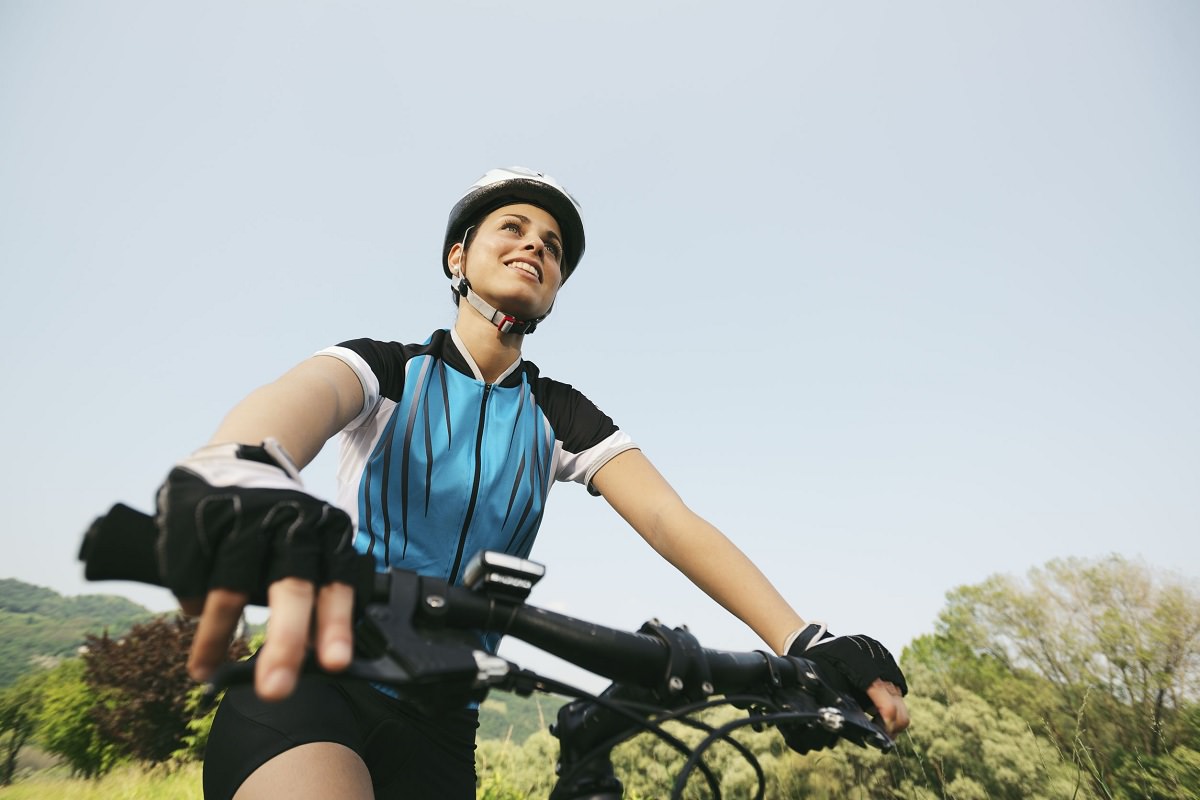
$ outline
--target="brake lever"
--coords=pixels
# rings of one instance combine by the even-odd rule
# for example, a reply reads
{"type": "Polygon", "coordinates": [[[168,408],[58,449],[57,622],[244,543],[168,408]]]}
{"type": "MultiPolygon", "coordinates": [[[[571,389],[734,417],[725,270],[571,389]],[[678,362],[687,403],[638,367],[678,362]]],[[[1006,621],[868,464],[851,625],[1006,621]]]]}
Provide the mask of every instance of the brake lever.
{"type": "Polygon", "coordinates": [[[860,746],[868,746],[878,749],[882,752],[890,752],[895,746],[895,742],[884,730],[881,725],[872,719],[850,698],[846,697],[846,702],[852,706],[848,708],[825,706],[818,709],[818,723],[827,730],[860,746]]]}
{"type": "Polygon", "coordinates": [[[818,712],[823,716],[818,722],[829,731],[834,732],[860,746],[872,746],[886,753],[895,747],[895,743],[880,724],[867,713],[849,684],[841,674],[823,671],[812,661],[799,656],[788,656],[793,660],[803,665],[800,674],[802,683],[813,698],[817,700],[818,712]],[[841,732],[848,727],[849,732],[841,732]]]}
{"type": "MultiPolygon", "coordinates": [[[[370,557],[362,556],[355,587],[355,611],[354,654],[350,666],[339,674],[389,686],[416,702],[437,707],[459,707],[483,699],[491,685],[501,685],[513,668],[508,662],[483,652],[480,642],[470,633],[445,629],[416,630],[413,623],[419,612],[426,618],[437,618],[439,598],[444,604],[447,586],[402,570],[375,575],[370,557]]],[[[88,580],[130,580],[164,587],[159,559],[159,532],[155,517],[119,503],[94,521],[83,537],[79,554],[88,580]]],[[[220,666],[205,690],[210,700],[229,686],[253,682],[253,662],[234,662],[220,666]]],[[[302,665],[302,673],[325,673],[311,655],[302,665]]]]}
{"type": "Polygon", "coordinates": [[[419,633],[414,623],[419,614],[435,614],[445,606],[447,585],[442,581],[426,578],[407,571],[394,570],[378,580],[376,590],[370,601],[366,602],[357,621],[354,634],[355,652],[353,660],[343,675],[391,686],[414,700],[437,707],[461,706],[484,699],[488,689],[487,670],[496,668],[475,635],[470,632],[423,627],[419,633]],[[386,584],[386,600],[381,596],[386,584]]]}
{"type": "Polygon", "coordinates": [[[796,682],[786,687],[779,682],[769,696],[775,708],[795,713],[799,722],[776,721],[777,725],[791,747],[801,753],[834,746],[839,739],[845,739],[859,746],[869,746],[888,753],[896,745],[885,730],[868,715],[850,693],[831,686],[808,659],[792,656],[791,660],[797,669],[791,676],[796,682]]]}
{"type": "MultiPolygon", "coordinates": [[[[380,577],[371,600],[363,604],[355,626],[353,658],[347,668],[334,674],[322,668],[311,650],[301,665],[301,674],[317,674],[361,680],[383,687],[395,695],[433,710],[447,710],[483,700],[490,688],[510,682],[512,673],[521,671],[505,660],[484,652],[471,633],[447,630],[416,631],[413,621],[419,603],[436,602],[436,592],[423,591],[423,578],[411,573],[396,571],[380,577]],[[381,598],[379,593],[381,586],[387,591],[381,598]]],[[[248,659],[220,665],[206,686],[202,701],[210,705],[220,692],[233,686],[254,683],[254,660],[248,659]]]]}

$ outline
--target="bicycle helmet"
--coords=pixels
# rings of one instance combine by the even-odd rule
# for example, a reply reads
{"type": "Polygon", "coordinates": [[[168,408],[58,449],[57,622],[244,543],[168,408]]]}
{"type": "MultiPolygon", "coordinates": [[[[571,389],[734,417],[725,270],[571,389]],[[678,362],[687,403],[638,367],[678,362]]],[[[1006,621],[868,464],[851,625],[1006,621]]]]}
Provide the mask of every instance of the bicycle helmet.
{"type": "Polygon", "coordinates": [[[585,249],[585,238],[580,206],[564,187],[548,175],[522,167],[514,167],[491,169],[472,185],[451,209],[443,245],[442,266],[447,277],[452,278],[447,261],[449,251],[454,244],[463,240],[469,226],[477,222],[480,218],[502,206],[517,203],[527,203],[543,209],[552,215],[561,228],[564,240],[564,251],[561,265],[564,284],[579,262],[585,249]]]}

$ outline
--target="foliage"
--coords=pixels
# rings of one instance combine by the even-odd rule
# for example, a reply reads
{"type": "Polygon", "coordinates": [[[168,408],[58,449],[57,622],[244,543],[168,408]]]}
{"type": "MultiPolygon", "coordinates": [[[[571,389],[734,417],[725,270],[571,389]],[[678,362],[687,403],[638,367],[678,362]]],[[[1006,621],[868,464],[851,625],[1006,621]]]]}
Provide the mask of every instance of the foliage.
{"type": "MultiPolygon", "coordinates": [[[[178,761],[202,761],[211,730],[223,693],[218,695],[207,707],[204,702],[206,687],[202,685],[196,685],[189,691],[185,707],[188,718],[186,731],[181,740],[180,747],[171,754],[172,759],[178,761]]],[[[247,658],[261,647],[265,639],[264,632],[260,630],[251,637],[248,643],[240,636],[234,641],[230,651],[231,658],[247,658]]]]}
{"type": "MultiPolygon", "coordinates": [[[[935,635],[918,638],[904,652],[903,663],[912,691],[908,699],[914,723],[892,756],[846,745],[801,757],[787,750],[776,733],[737,735],[763,765],[769,798],[893,798],[897,800],[1008,798],[1059,800],[1180,799],[1200,797],[1200,708],[1196,702],[1198,645],[1195,622],[1200,615],[1200,602],[1186,582],[1113,557],[1100,562],[1061,561],[1033,571],[1027,586],[1002,577],[952,591],[935,635]]],[[[490,798],[544,796],[549,790],[554,740],[544,735],[520,744],[481,743],[479,763],[490,798]]],[[[630,797],[664,797],[684,760],[665,743],[644,735],[614,751],[614,763],[630,797]]],[[[720,776],[723,798],[753,797],[754,775],[729,747],[716,747],[707,761],[720,776]]],[[[693,775],[686,796],[709,797],[702,778],[693,775]]],[[[689,744],[699,740],[701,733],[673,728],[689,744]]],[[[713,713],[710,722],[734,718],[735,711],[713,713]]]]}
{"type": "MultiPolygon", "coordinates": [[[[947,703],[913,695],[911,705],[914,721],[912,732],[901,738],[896,754],[888,755],[847,745],[802,756],[789,751],[776,731],[755,732],[746,726],[735,732],[734,737],[756,757],[764,772],[767,798],[807,798],[823,800],[846,798],[893,798],[900,800],[999,798],[1043,800],[1096,800],[1080,767],[1064,757],[1047,737],[1035,734],[1025,722],[1009,711],[995,709],[972,693],[956,690],[947,703]]],[[[543,731],[518,744],[511,741],[481,741],[476,759],[482,783],[479,796],[497,800],[547,796],[554,782],[553,767],[558,743],[543,731]]],[[[643,734],[613,750],[613,764],[629,799],[666,797],[685,763],[685,757],[662,740],[643,734]]],[[[737,800],[754,797],[758,784],[754,770],[732,747],[720,743],[709,750],[705,761],[719,778],[722,798],[737,800]]],[[[702,719],[714,726],[746,718],[744,712],[726,708],[708,712],[702,719]]],[[[694,748],[706,733],[670,722],[668,731],[694,748]]],[[[696,771],[685,789],[685,798],[711,797],[705,779],[696,771]]]]}
{"type": "Polygon", "coordinates": [[[914,722],[911,732],[901,738],[895,757],[887,757],[843,747],[826,763],[824,780],[843,781],[855,775],[868,795],[901,798],[993,798],[1013,800],[1065,798],[1095,799],[1083,768],[1066,757],[1047,736],[1038,735],[1027,722],[1009,710],[995,707],[977,695],[962,689],[953,691],[944,703],[914,695],[910,704],[914,722]]]}
{"type": "Polygon", "coordinates": [[[523,697],[513,694],[492,693],[480,706],[480,720],[478,736],[481,740],[498,739],[503,740],[508,739],[520,743],[536,732],[546,730],[554,720],[558,708],[568,700],[562,697],[534,694],[528,697],[523,697]]]}
{"type": "Polygon", "coordinates": [[[209,705],[205,706],[206,686],[196,685],[189,692],[185,702],[185,709],[188,719],[185,726],[185,731],[180,738],[179,746],[171,753],[171,759],[177,761],[202,761],[207,745],[216,712],[223,694],[219,696],[209,705]]]}
{"type": "MultiPolygon", "coordinates": [[[[173,618],[160,617],[133,627],[125,637],[115,640],[106,635],[89,638],[84,660],[87,666],[86,680],[104,701],[94,709],[93,716],[103,736],[117,746],[122,753],[139,760],[156,763],[165,761],[182,746],[198,704],[195,695],[195,684],[186,672],[186,659],[196,628],[196,622],[178,615],[173,618]]],[[[238,638],[230,655],[236,657],[245,655],[245,643],[238,638]]]]}
{"type": "Polygon", "coordinates": [[[37,719],[38,738],[44,748],[63,757],[74,773],[90,778],[103,774],[117,763],[119,755],[115,744],[103,738],[90,712],[101,699],[84,679],[85,667],[81,659],[72,659],[64,662],[46,675],[42,693],[42,703],[37,719]]]}
{"type": "Polygon", "coordinates": [[[481,782],[477,796],[489,800],[522,800],[528,797],[547,797],[554,783],[554,766],[557,755],[557,741],[545,729],[531,735],[519,744],[513,738],[499,739],[480,739],[476,752],[476,767],[481,782]]]}
{"type": "Polygon", "coordinates": [[[34,673],[24,677],[13,686],[0,690],[0,786],[11,784],[16,770],[17,758],[36,728],[37,718],[41,708],[44,677],[43,673],[34,673]]]}
{"type": "Polygon", "coordinates": [[[125,598],[111,595],[87,595],[72,597],[64,597],[50,589],[30,584],[14,579],[0,579],[0,609],[17,614],[35,614],[62,619],[74,617],[84,617],[102,620],[133,618],[147,615],[147,610],[125,598]]]}
{"type": "Polygon", "coordinates": [[[0,579],[0,688],[11,685],[22,675],[32,670],[52,666],[62,659],[74,656],[88,633],[97,633],[104,630],[125,631],[132,623],[148,618],[151,614],[146,609],[124,598],[102,595],[64,597],[47,588],[30,585],[14,579],[0,579]]]}
{"type": "Polygon", "coordinates": [[[1052,561],[1043,568],[1031,570],[1025,583],[1001,576],[953,591],[939,619],[937,641],[923,643],[920,655],[944,685],[967,685],[993,704],[1009,708],[1046,732],[1061,750],[1086,769],[1096,793],[1107,796],[1194,796],[1200,785],[1188,777],[1188,752],[1200,749],[1193,711],[1200,687],[1200,599],[1193,585],[1173,575],[1152,572],[1146,566],[1114,556],[1094,563],[1075,559],[1052,561]],[[1165,794],[1153,794],[1164,780],[1165,794]]]}
{"type": "MultiPolygon", "coordinates": [[[[1200,600],[1187,582],[1114,557],[1099,562],[1057,561],[1033,571],[1024,583],[1000,576],[952,591],[933,635],[920,637],[904,650],[902,662],[912,690],[908,700],[914,723],[891,756],[847,745],[803,756],[790,752],[777,732],[739,729],[735,736],[761,763],[769,799],[973,800],[980,798],[1051,800],[1179,800],[1200,796],[1200,654],[1200,600]]],[[[478,749],[479,799],[508,800],[547,796],[554,783],[557,742],[546,729],[562,699],[498,695],[483,705],[478,749]]],[[[42,676],[40,724],[58,721],[40,733],[46,747],[65,754],[67,742],[88,745],[88,708],[99,704],[109,711],[154,693],[114,682],[85,686],[79,659],[42,676]]],[[[666,797],[685,757],[659,739],[643,734],[615,749],[612,759],[630,800],[666,797]]],[[[756,774],[731,746],[718,743],[705,756],[727,800],[754,797],[756,774]]],[[[198,714],[194,688],[180,713],[188,729],[175,753],[189,759],[202,752],[211,718],[198,714]]],[[[70,762],[77,773],[96,776],[115,764],[117,749],[93,738],[89,758],[70,762]]],[[[705,732],[670,722],[671,733],[694,747],[705,732]]],[[[710,726],[744,718],[744,712],[724,708],[705,715],[710,726]]],[[[705,780],[696,772],[685,789],[686,798],[709,798],[705,780]]],[[[60,796],[161,796],[132,787],[123,795],[78,794],[72,787],[60,796]]],[[[10,693],[0,694],[0,735],[11,711],[10,693]]],[[[181,664],[185,642],[179,638],[175,661],[152,662],[156,672],[168,672],[167,663],[181,664]]],[[[122,647],[102,636],[110,652],[122,647]]]]}
{"type": "MultiPolygon", "coordinates": [[[[613,765],[628,794],[640,797],[658,797],[668,793],[684,766],[686,758],[670,744],[655,736],[643,734],[613,750],[613,765]]],[[[728,744],[719,744],[706,750],[705,762],[719,779],[722,798],[752,798],[757,785],[756,776],[749,764],[728,744]]],[[[758,734],[747,728],[740,728],[734,737],[753,753],[770,757],[773,741],[779,738],[777,733],[758,734]]],[[[667,731],[691,747],[698,745],[707,735],[705,731],[675,722],[666,724],[667,731]]],[[[705,712],[701,717],[705,724],[715,727],[747,716],[745,712],[726,707],[705,712]]],[[[705,798],[710,796],[706,781],[698,770],[692,773],[684,793],[685,798],[705,798]]],[[[767,797],[783,797],[782,790],[778,783],[768,780],[767,797]]]]}

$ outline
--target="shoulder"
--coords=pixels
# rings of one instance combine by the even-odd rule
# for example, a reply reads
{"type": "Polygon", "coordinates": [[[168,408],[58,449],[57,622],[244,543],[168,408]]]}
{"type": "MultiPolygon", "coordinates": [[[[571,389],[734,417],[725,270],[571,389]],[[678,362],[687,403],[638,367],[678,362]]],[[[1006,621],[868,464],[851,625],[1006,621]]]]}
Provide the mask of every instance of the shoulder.
{"type": "Polygon", "coordinates": [[[369,404],[376,395],[398,399],[403,391],[407,366],[414,359],[424,355],[440,355],[449,339],[446,331],[437,331],[423,343],[417,344],[363,338],[347,340],[319,351],[316,355],[333,356],[343,361],[355,371],[361,381],[369,404]]]}
{"type": "Polygon", "coordinates": [[[393,341],[384,341],[368,338],[351,339],[339,343],[335,348],[343,348],[354,352],[372,366],[406,361],[416,356],[428,353],[438,353],[444,346],[447,332],[439,329],[424,342],[419,344],[393,341]]]}
{"type": "Polygon", "coordinates": [[[619,429],[616,423],[587,396],[571,384],[542,375],[536,364],[526,361],[521,366],[536,401],[560,440],[570,449],[576,450],[586,448],[605,439],[619,429]]]}
{"type": "Polygon", "coordinates": [[[529,386],[540,404],[550,402],[560,402],[568,400],[593,405],[583,393],[570,384],[543,375],[535,363],[528,361],[522,361],[521,369],[529,386]]]}

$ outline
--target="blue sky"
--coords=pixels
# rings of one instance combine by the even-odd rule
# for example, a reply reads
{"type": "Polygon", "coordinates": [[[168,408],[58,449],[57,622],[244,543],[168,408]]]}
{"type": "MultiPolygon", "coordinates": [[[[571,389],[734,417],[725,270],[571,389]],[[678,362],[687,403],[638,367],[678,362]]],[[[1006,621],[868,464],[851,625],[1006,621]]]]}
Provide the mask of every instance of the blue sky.
{"type": "MultiPolygon", "coordinates": [[[[358,336],[415,341],[453,318],[438,259],[446,212],[461,191],[488,167],[519,163],[553,173],[583,202],[589,251],[548,322],[526,342],[526,357],[586,393],[634,437],[689,503],[739,542],[805,616],[875,635],[897,649],[931,628],[948,589],[1000,572],[1019,574],[1052,558],[1118,553],[1195,578],[1200,560],[1200,8],[1189,2],[828,3],[794,2],[523,3],[82,3],[0,0],[0,320],[4,349],[1,573],[70,594],[111,590],[165,610],[167,594],[126,584],[86,585],[74,560],[80,531],[116,499],[147,509],[169,464],[205,441],[232,403],[322,346],[358,336]]],[[[656,558],[603,502],[565,484],[556,488],[535,554],[550,570],[533,601],[612,625],[633,628],[650,616],[688,625],[711,647],[758,647],[756,639],[656,558]]],[[[314,492],[332,493],[330,451],[305,473],[314,492]]]]}

